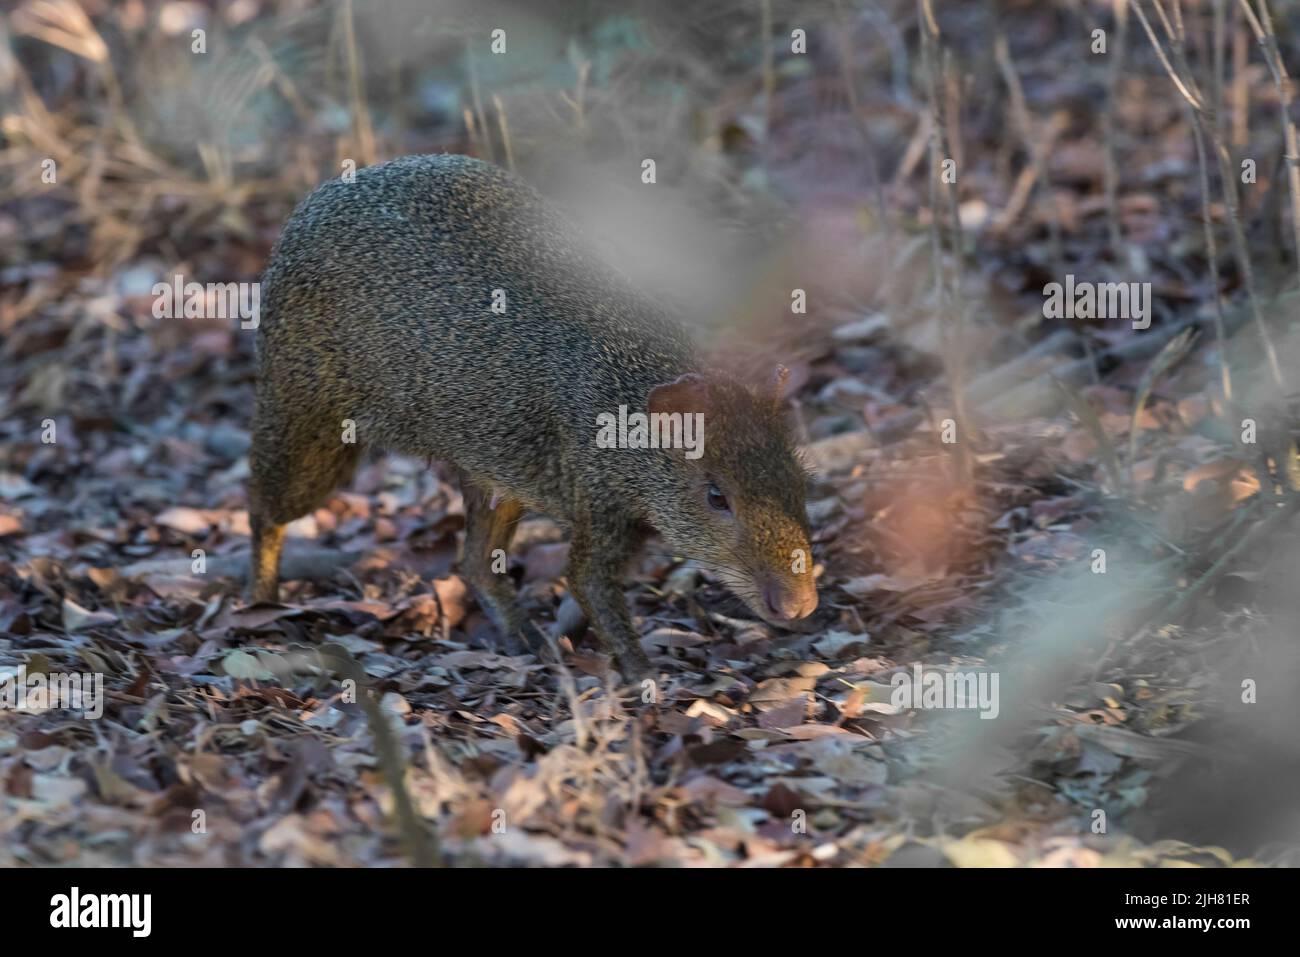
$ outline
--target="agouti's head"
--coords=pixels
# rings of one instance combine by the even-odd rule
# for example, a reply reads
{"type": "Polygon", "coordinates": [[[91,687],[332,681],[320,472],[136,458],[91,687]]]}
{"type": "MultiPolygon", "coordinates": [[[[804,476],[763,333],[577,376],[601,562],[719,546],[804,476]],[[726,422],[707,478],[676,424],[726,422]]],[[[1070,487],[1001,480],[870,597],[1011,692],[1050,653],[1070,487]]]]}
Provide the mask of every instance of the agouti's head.
{"type": "Polygon", "coordinates": [[[807,617],[818,605],[806,508],[808,474],[797,456],[792,435],[781,413],[778,397],[786,370],[780,368],[771,390],[763,395],[723,375],[690,373],[651,390],[647,404],[649,413],[702,414],[703,446],[689,454],[672,449],[672,498],[655,495],[656,524],[675,549],[711,568],[756,615],[770,622],[782,623],[807,617]]]}

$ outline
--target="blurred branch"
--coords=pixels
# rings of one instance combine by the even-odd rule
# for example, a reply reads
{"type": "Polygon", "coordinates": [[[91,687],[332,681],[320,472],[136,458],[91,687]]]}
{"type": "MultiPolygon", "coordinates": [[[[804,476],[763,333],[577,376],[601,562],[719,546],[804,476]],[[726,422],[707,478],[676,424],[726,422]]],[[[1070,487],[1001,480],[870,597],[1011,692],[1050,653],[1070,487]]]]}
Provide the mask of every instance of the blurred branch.
{"type": "Polygon", "coordinates": [[[964,309],[961,293],[963,242],[954,183],[943,183],[944,158],[951,156],[941,98],[937,54],[939,35],[930,0],[916,0],[921,32],[921,49],[932,119],[930,194],[930,232],[936,291],[944,310],[945,344],[943,358],[952,396],[953,412],[960,439],[953,445],[958,481],[969,483],[973,477],[973,458],[970,445],[974,437],[966,407],[964,364],[964,309]],[[945,259],[941,207],[946,204],[953,264],[949,269],[945,259]]]}
{"type": "Polygon", "coordinates": [[[1199,124],[1194,123],[1193,128],[1198,161],[1199,182],[1202,199],[1202,220],[1207,258],[1211,276],[1210,282],[1213,299],[1216,340],[1219,351],[1220,381],[1225,403],[1231,403],[1233,397],[1231,377],[1227,356],[1227,344],[1222,289],[1219,270],[1217,240],[1212,220],[1212,203],[1205,150],[1204,136],[1199,124]]]}
{"type": "Polygon", "coordinates": [[[344,43],[353,126],[353,132],[358,154],[358,166],[368,166],[374,164],[378,159],[373,129],[362,86],[360,55],[356,40],[353,4],[352,0],[344,0],[342,11],[344,23],[344,43]]]}
{"type": "Polygon", "coordinates": [[[1068,126],[1069,118],[1065,111],[1058,111],[1051,116],[1040,133],[1035,133],[1035,125],[1027,107],[1022,87],[1011,59],[1005,34],[999,27],[994,40],[995,57],[1010,95],[1012,115],[1030,158],[1029,170],[1018,179],[1011,199],[994,224],[995,231],[1007,229],[1031,196],[1035,186],[1040,187],[1046,197],[1049,214],[1049,242],[1053,267],[1058,274],[1064,271],[1061,232],[1060,212],[1051,188],[1047,165],[1047,156],[1058,137],[1068,126]]]}
{"type": "Polygon", "coordinates": [[[1278,46],[1266,0],[1257,0],[1258,17],[1251,9],[1247,0],[1239,0],[1239,5],[1263,52],[1265,61],[1273,78],[1278,96],[1279,110],[1292,211],[1292,225],[1298,277],[1300,277],[1300,148],[1297,144],[1296,124],[1291,120],[1292,84],[1278,46]]]}
{"type": "Polygon", "coordinates": [[[467,37],[465,43],[467,68],[469,75],[473,113],[466,110],[466,126],[473,142],[477,137],[479,158],[495,163],[495,158],[482,101],[482,96],[477,63],[472,43],[472,38],[467,37]]]}
{"type": "Polygon", "coordinates": [[[1124,487],[1119,461],[1114,444],[1102,425],[1099,416],[1084,396],[1071,384],[1052,375],[1052,382],[1059,389],[1072,413],[1097,445],[1111,483],[1112,490],[1117,493],[1124,487]]]}
{"type": "Polygon", "coordinates": [[[1149,364],[1139,383],[1130,420],[1128,451],[1128,476],[1130,489],[1135,487],[1133,475],[1137,451],[1137,442],[1140,414],[1157,379],[1178,364],[1189,352],[1196,335],[1196,328],[1188,327],[1167,342],[1161,350],[1149,364]]]}
{"type": "Polygon", "coordinates": [[[1273,503],[1245,534],[1240,534],[1241,523],[1258,514],[1268,500],[1263,498],[1241,509],[1235,514],[1231,523],[1211,548],[1202,551],[1218,556],[1201,577],[1187,587],[1162,610],[1152,617],[1128,639],[1127,643],[1136,642],[1153,628],[1179,620],[1206,590],[1226,573],[1238,556],[1252,549],[1273,529],[1300,508],[1300,496],[1294,496],[1284,503],[1273,503]]]}
{"type": "MultiPolygon", "coordinates": [[[[286,550],[281,563],[281,577],[285,580],[327,580],[337,571],[354,563],[362,557],[362,552],[319,548],[304,551],[286,550]]],[[[189,577],[192,573],[192,560],[188,558],[173,559],[154,559],[137,562],[123,567],[120,572],[124,578],[133,578],[145,575],[179,576],[189,577]]],[[[245,578],[249,568],[249,553],[241,552],[235,554],[212,556],[207,559],[205,575],[214,578],[228,577],[245,578]]]]}
{"type": "Polygon", "coordinates": [[[760,11],[760,44],[762,51],[761,73],[763,96],[763,131],[765,152],[770,139],[775,85],[773,23],[771,0],[758,0],[760,11]]]}
{"type": "Polygon", "coordinates": [[[370,688],[364,670],[341,645],[330,643],[321,647],[321,658],[330,663],[335,672],[353,681],[376,747],[377,757],[393,796],[399,836],[410,860],[417,867],[440,867],[444,865],[435,836],[420,822],[405,782],[407,762],[403,758],[401,745],[382,708],[378,694],[370,688]]]}
{"type": "Polygon", "coordinates": [[[1254,322],[1263,348],[1277,395],[1286,395],[1285,380],[1269,330],[1260,310],[1252,263],[1241,223],[1236,175],[1229,152],[1218,134],[1215,122],[1196,83],[1185,56],[1181,33],[1172,25],[1159,4],[1153,1],[1153,7],[1170,42],[1170,48],[1178,64],[1177,69],[1152,27],[1138,0],[1129,0],[1167,74],[1191,109],[1192,121],[1202,137],[1208,137],[1214,148],[1227,207],[1229,232],[1254,322]]]}
{"type": "Polygon", "coordinates": [[[515,172],[515,160],[510,132],[508,124],[506,109],[499,95],[493,94],[492,98],[496,111],[506,159],[507,167],[511,172],[515,172]]]}
{"type": "Polygon", "coordinates": [[[875,159],[874,146],[868,125],[861,113],[857,89],[852,70],[853,36],[851,25],[846,18],[841,0],[835,0],[835,8],[840,27],[839,35],[840,43],[839,57],[842,79],[849,101],[850,112],[863,140],[863,154],[881,227],[885,230],[887,244],[892,246],[892,228],[879,171],[875,159]]]}
{"type": "Polygon", "coordinates": [[[1106,86],[1107,90],[1105,107],[1102,116],[1102,146],[1104,154],[1104,185],[1111,245],[1117,260],[1122,257],[1123,241],[1118,204],[1118,188],[1119,178],[1115,150],[1116,113],[1121,79],[1123,74],[1123,62],[1127,41],[1127,0],[1112,0],[1115,23],[1115,34],[1110,47],[1110,59],[1106,86]]]}

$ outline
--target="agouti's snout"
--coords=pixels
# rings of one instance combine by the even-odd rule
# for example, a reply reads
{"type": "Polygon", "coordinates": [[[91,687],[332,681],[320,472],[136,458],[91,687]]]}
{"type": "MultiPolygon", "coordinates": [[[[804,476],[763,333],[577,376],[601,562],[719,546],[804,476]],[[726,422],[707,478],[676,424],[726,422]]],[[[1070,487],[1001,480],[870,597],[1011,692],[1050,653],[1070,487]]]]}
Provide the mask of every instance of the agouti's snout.
{"type": "Polygon", "coordinates": [[[770,578],[763,587],[763,597],[767,612],[766,617],[779,622],[798,620],[809,616],[818,607],[818,598],[815,586],[812,582],[791,585],[770,578]]]}

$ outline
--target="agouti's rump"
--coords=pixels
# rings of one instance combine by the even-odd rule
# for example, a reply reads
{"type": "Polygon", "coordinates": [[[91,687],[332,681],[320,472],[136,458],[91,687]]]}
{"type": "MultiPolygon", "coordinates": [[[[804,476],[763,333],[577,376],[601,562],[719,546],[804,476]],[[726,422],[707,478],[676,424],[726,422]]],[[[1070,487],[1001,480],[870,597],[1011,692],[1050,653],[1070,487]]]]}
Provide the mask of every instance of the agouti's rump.
{"type": "Polygon", "coordinates": [[[362,449],[369,447],[450,461],[460,471],[468,516],[462,572],[508,642],[525,627],[496,550],[505,550],[522,511],[534,508],[564,521],[572,530],[569,587],[627,677],[647,669],[617,577],[652,526],[683,554],[709,565],[762,617],[778,621],[802,617],[817,606],[803,495],[806,482],[776,401],[719,374],[702,372],[688,336],[663,307],[641,294],[585,247],[574,229],[535,192],[502,170],[462,156],[411,156],[357,172],[355,182],[330,181],[307,198],[288,220],[265,273],[258,347],[259,377],[252,452],[253,598],[274,601],[284,524],[316,507],[352,474],[362,449]],[[599,441],[599,422],[634,413],[703,417],[703,447],[691,450],[599,441]]]}

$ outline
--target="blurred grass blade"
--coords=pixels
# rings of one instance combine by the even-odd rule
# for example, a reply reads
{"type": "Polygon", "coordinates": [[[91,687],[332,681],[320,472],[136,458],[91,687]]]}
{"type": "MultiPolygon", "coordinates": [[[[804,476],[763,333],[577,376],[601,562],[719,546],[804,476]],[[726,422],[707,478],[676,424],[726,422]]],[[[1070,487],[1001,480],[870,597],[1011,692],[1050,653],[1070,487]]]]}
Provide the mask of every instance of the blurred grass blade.
{"type": "Polygon", "coordinates": [[[1053,375],[1051,379],[1064,397],[1071,411],[1096,443],[1109,476],[1112,490],[1117,492],[1122,486],[1121,473],[1116,449],[1103,427],[1097,414],[1085,397],[1069,383],[1053,375]]]}
{"type": "Polygon", "coordinates": [[[107,46],[80,5],[73,0],[32,0],[13,12],[12,22],[15,33],[35,37],[96,63],[105,63],[108,57],[107,46]]]}
{"type": "Polygon", "coordinates": [[[1139,415],[1157,379],[1187,356],[1197,335],[1197,327],[1189,326],[1167,343],[1148,365],[1140,381],[1130,420],[1128,452],[1128,479],[1131,487],[1136,452],[1139,415]]]}

